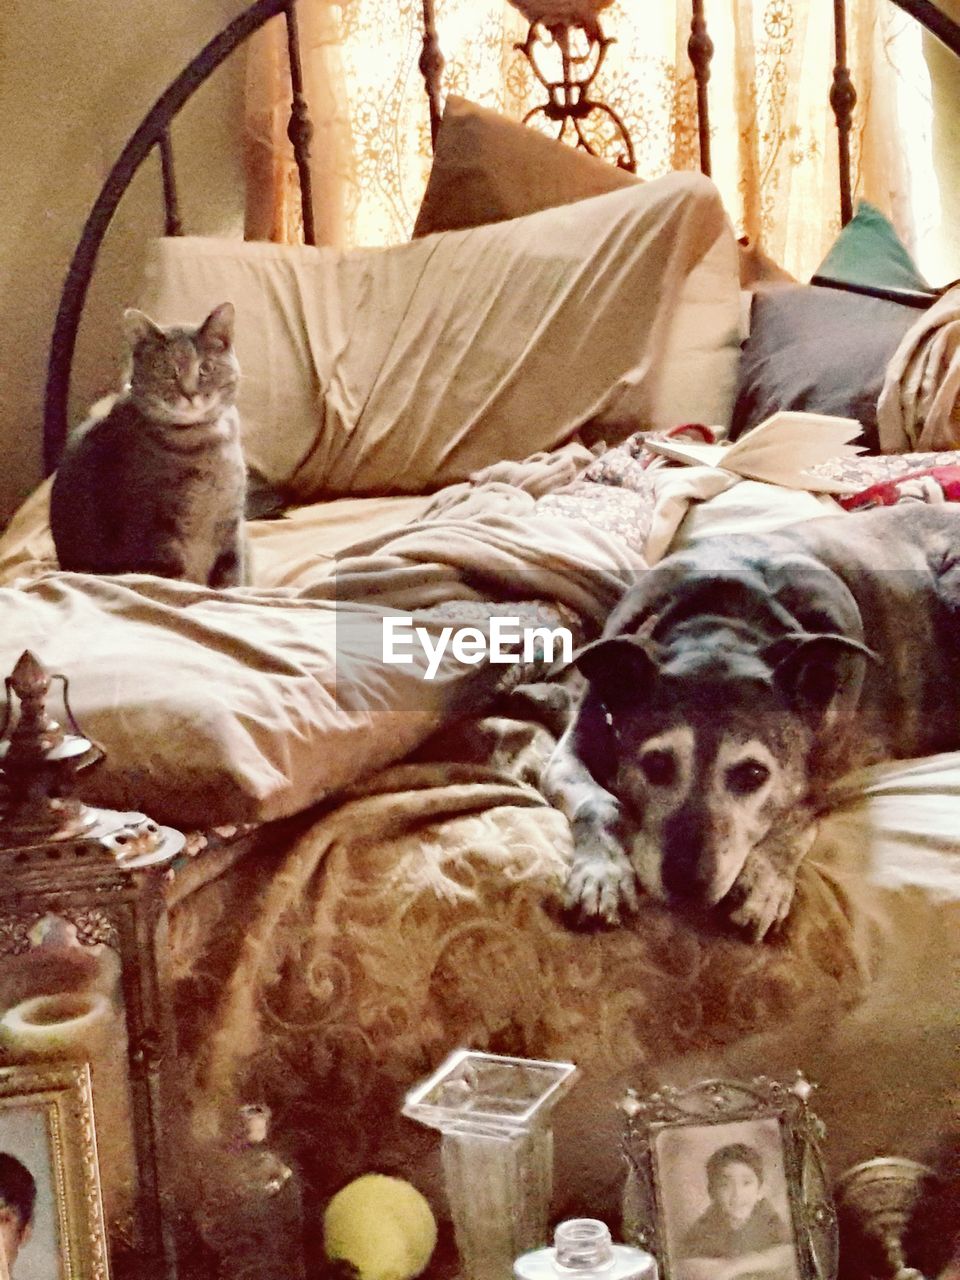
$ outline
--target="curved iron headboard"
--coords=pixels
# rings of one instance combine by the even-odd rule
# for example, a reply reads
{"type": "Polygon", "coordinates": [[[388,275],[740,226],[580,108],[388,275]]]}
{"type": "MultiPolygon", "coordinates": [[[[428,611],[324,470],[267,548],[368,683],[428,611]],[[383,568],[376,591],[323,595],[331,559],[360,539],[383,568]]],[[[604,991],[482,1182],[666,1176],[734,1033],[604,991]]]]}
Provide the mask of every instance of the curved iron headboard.
{"type": "MultiPolygon", "coordinates": [[[[44,464],[47,475],[56,467],[67,436],[70,377],[80,320],[99,251],[114,214],[139,167],[154,148],[158,150],[162,170],[166,235],[182,233],[169,127],[173,119],[200,85],[249,37],[271,19],[281,14],[285,16],[292,94],[289,130],[300,182],[305,242],[315,243],[309,158],[312,129],[303,89],[295,0],[257,0],[214,37],[157,99],[123,149],[105,181],[87,219],[68,270],[57,313],[49,352],[44,411],[44,464]]],[[[856,97],[845,58],[845,0],[834,0],[836,56],[830,99],[836,117],[840,155],[841,219],[845,224],[852,212],[848,138],[856,97]]],[[[707,28],[704,0],[693,0],[688,52],[696,81],[701,171],[710,174],[708,85],[713,47],[707,28]]],[[[432,141],[436,141],[442,107],[440,84],[443,62],[437,35],[433,0],[422,0],[423,34],[420,67],[429,101],[432,141]]],[[[928,0],[891,0],[951,49],[960,58],[960,26],[928,0]]]]}

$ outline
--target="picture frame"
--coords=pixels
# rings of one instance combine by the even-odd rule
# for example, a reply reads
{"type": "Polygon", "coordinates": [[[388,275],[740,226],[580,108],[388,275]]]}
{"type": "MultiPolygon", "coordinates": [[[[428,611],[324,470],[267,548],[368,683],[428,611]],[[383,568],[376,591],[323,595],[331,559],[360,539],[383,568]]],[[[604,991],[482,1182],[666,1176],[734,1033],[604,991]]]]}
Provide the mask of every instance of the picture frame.
{"type": "Polygon", "coordinates": [[[623,1142],[628,1171],[623,1200],[623,1238],[655,1255],[664,1280],[831,1280],[837,1273],[837,1221],[822,1156],[823,1125],[808,1105],[813,1086],[800,1075],[787,1083],[761,1076],[747,1082],[711,1078],[683,1089],[667,1087],[643,1099],[630,1090],[621,1105],[626,1117],[623,1142]]]}
{"type": "Polygon", "coordinates": [[[90,1075],[87,1063],[41,1062],[0,1067],[0,1280],[109,1280],[108,1252],[101,1197],[90,1075]]]}

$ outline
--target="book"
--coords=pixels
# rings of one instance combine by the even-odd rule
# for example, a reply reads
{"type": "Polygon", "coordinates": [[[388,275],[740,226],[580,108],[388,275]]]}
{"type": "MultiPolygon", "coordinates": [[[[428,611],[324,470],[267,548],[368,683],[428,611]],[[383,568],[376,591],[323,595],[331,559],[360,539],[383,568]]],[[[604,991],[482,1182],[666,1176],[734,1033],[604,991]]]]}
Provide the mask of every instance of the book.
{"type": "Polygon", "coordinates": [[[849,443],[862,433],[861,423],[854,419],[797,411],[779,411],[731,443],[708,444],[675,438],[647,438],[644,443],[650,450],[673,460],[690,465],[704,465],[728,471],[748,479],[764,481],[789,488],[824,493],[850,493],[858,491],[863,485],[838,481],[819,475],[810,469],[827,460],[857,455],[865,451],[865,446],[849,443]]]}

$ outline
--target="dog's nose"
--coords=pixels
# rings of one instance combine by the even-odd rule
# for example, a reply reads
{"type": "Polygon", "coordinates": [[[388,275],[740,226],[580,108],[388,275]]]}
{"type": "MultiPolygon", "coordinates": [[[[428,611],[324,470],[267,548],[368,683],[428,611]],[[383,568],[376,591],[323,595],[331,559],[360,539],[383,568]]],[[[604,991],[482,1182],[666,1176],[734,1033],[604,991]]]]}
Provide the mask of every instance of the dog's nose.
{"type": "Polygon", "coordinates": [[[705,866],[705,816],[701,808],[694,803],[685,805],[667,820],[663,829],[663,861],[662,876],[664,887],[672,898],[689,902],[705,902],[705,896],[712,878],[712,871],[705,866]]]}
{"type": "Polygon", "coordinates": [[[662,881],[668,896],[677,901],[709,908],[721,901],[730,886],[723,883],[721,843],[705,806],[692,799],[666,821],[663,830],[663,852],[662,881]]]}

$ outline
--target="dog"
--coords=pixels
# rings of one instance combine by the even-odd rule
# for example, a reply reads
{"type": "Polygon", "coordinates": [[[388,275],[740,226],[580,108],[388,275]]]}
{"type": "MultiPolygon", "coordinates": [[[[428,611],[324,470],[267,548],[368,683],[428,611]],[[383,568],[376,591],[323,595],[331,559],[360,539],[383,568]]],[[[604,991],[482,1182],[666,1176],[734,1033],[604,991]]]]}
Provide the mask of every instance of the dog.
{"type": "Polygon", "coordinates": [[[884,759],[907,758],[960,748],[960,506],[905,505],[818,519],[761,535],[720,535],[700,540],[645,572],[612,613],[599,640],[585,646],[572,660],[586,683],[572,717],[543,773],[543,791],[570,820],[575,848],[565,890],[566,905],[586,921],[614,924],[638,904],[639,894],[721,915],[759,941],[784,921],[792,903],[797,868],[811,844],[832,783],[849,770],[884,759]]]}

